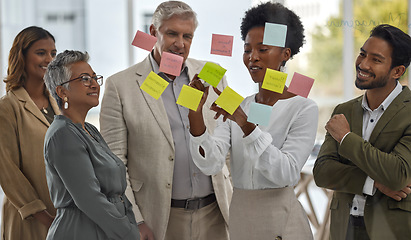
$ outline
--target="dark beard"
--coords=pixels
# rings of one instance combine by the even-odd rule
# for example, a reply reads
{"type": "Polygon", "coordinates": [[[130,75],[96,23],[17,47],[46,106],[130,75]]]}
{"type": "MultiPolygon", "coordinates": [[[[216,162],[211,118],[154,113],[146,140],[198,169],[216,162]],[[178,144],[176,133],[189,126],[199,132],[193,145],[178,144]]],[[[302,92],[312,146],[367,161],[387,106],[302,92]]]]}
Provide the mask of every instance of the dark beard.
{"type": "Polygon", "coordinates": [[[389,79],[387,73],[387,75],[377,78],[374,79],[374,81],[367,83],[369,84],[364,84],[360,78],[356,77],[355,85],[358,89],[363,90],[379,88],[386,86],[386,83],[387,85],[389,79]]]}

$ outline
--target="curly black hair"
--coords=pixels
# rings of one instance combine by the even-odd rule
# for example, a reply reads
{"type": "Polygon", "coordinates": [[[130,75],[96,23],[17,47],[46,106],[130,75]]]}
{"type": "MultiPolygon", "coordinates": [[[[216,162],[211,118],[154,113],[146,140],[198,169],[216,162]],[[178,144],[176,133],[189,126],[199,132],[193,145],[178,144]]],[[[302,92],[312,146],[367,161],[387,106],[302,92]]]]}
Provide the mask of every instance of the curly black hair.
{"type": "Polygon", "coordinates": [[[299,52],[301,48],[305,41],[304,28],[300,19],[294,12],[285,7],[281,3],[276,3],[266,2],[268,3],[263,3],[246,11],[244,18],[242,20],[241,26],[241,30],[242,40],[244,41],[248,33],[252,28],[257,27],[264,27],[266,22],[287,25],[287,31],[285,47],[290,48],[291,50],[291,57],[299,52]]]}

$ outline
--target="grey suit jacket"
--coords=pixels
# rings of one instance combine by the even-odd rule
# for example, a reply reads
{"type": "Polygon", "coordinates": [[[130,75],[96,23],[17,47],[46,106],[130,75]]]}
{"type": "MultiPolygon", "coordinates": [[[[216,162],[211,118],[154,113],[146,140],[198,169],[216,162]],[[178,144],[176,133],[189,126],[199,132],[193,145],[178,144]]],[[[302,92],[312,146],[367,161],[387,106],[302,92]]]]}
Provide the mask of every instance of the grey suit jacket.
{"type": "MultiPolygon", "coordinates": [[[[363,111],[361,104],[362,96],[337,106],[332,114],[344,114],[351,126],[351,133],[347,135],[341,145],[337,142],[327,133],[313,170],[315,182],[318,186],[335,190],[331,204],[331,239],[345,239],[352,201],[355,194],[361,195],[364,183],[368,176],[393,190],[399,190],[411,183],[411,92],[408,87],[403,87],[402,91],[393,101],[380,118],[371,135],[369,141],[363,140],[362,135],[363,111]]],[[[410,196],[398,202],[388,197],[377,190],[373,196],[367,196],[364,217],[367,231],[371,239],[409,239],[411,235],[411,200],[410,196]]]]}
{"type": "MultiPolygon", "coordinates": [[[[167,115],[161,98],[156,100],[139,88],[153,68],[148,57],[141,62],[108,78],[101,108],[100,117],[101,132],[111,149],[127,166],[129,186],[125,193],[132,203],[137,222],[144,221],[152,230],[156,239],[163,240],[168,223],[170,210],[174,162],[174,144],[171,130],[167,115]]],[[[228,223],[228,210],[232,194],[232,188],[227,167],[224,167],[221,173],[212,176],[212,181],[218,204],[226,223],[228,223]]],[[[208,99],[204,107],[204,116],[207,129],[213,130],[216,124],[213,118],[213,113],[208,109],[218,96],[213,91],[209,91],[208,99]]],[[[195,74],[200,72],[205,62],[187,58],[186,63],[188,69],[188,75],[191,80],[195,74]]],[[[218,87],[221,91],[227,84],[224,77],[218,87]]]]}

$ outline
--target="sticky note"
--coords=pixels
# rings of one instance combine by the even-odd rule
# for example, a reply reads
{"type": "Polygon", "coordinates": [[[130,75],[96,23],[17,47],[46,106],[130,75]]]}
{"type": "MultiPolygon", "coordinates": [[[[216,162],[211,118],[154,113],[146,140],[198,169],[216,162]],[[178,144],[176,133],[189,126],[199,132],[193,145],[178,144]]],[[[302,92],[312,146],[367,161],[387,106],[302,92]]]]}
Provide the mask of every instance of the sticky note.
{"type": "Polygon", "coordinates": [[[143,83],[140,88],[157,100],[165,90],[169,83],[152,71],[151,71],[143,83]]]}
{"type": "Polygon", "coordinates": [[[265,23],[264,35],[263,40],[263,44],[268,45],[270,45],[280,47],[285,47],[286,38],[287,30],[287,25],[278,24],[272,23],[265,23]]]}
{"type": "Polygon", "coordinates": [[[150,51],[152,50],[157,40],[157,38],[156,37],[138,30],[136,34],[132,43],[134,46],[141,48],[145,50],[150,51]]]}
{"type": "Polygon", "coordinates": [[[217,87],[217,86],[223,77],[226,71],[227,70],[217,64],[211,62],[207,62],[202,69],[199,74],[198,77],[202,79],[210,84],[215,87],[217,87]]]}
{"type": "Polygon", "coordinates": [[[217,99],[215,102],[216,104],[232,115],[244,99],[244,98],[229,87],[226,87],[219,97],[217,99]]]}
{"type": "Polygon", "coordinates": [[[211,53],[212,54],[227,56],[232,56],[233,38],[233,36],[226,35],[212,34],[211,53]]]}
{"type": "Polygon", "coordinates": [[[302,96],[306,98],[307,98],[308,95],[311,89],[314,82],[314,79],[311,78],[301,74],[295,72],[291,81],[290,85],[288,89],[288,92],[294,93],[294,94],[302,96]]]}
{"type": "Polygon", "coordinates": [[[272,110],[272,106],[251,102],[247,120],[249,122],[261,125],[266,126],[269,124],[270,119],[272,110]]]}
{"type": "Polygon", "coordinates": [[[182,89],[180,93],[176,103],[180,105],[188,108],[194,111],[196,111],[203,95],[203,92],[197,89],[191,87],[187,85],[183,85],[182,89]]]}
{"type": "Polygon", "coordinates": [[[182,57],[178,55],[166,52],[163,52],[161,58],[159,70],[161,72],[175,76],[179,76],[181,72],[183,61],[183,57],[182,57]]]}
{"type": "Polygon", "coordinates": [[[266,71],[266,73],[263,81],[262,88],[272,91],[280,93],[282,93],[284,89],[285,83],[287,78],[287,74],[285,73],[274,70],[267,68],[266,71]]]}

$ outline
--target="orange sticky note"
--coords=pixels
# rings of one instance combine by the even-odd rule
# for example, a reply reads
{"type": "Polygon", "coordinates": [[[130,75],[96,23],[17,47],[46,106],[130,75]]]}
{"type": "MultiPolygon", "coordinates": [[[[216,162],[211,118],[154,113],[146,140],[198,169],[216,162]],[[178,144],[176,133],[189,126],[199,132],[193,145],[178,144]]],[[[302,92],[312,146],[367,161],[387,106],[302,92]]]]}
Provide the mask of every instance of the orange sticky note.
{"type": "Polygon", "coordinates": [[[188,108],[194,111],[196,111],[203,95],[203,92],[197,89],[191,87],[187,85],[183,85],[182,89],[180,93],[176,103],[180,105],[188,108]]]}
{"type": "Polygon", "coordinates": [[[165,80],[152,71],[151,71],[143,83],[140,88],[157,100],[165,90],[169,83],[165,80]]]}
{"type": "Polygon", "coordinates": [[[156,37],[138,30],[136,34],[132,43],[132,45],[143,49],[149,51],[151,51],[157,40],[157,38],[156,37]]]}
{"type": "Polygon", "coordinates": [[[285,73],[274,70],[267,68],[266,71],[262,86],[262,88],[272,91],[280,93],[282,93],[284,89],[285,83],[287,78],[287,74],[285,73]]]}
{"type": "Polygon", "coordinates": [[[221,55],[226,56],[232,56],[233,38],[233,36],[226,35],[212,34],[211,54],[221,55]]]}
{"type": "Polygon", "coordinates": [[[314,79],[298,73],[296,72],[295,72],[291,81],[290,85],[288,89],[288,92],[295,93],[293,94],[299,95],[303,97],[307,98],[310,91],[314,82],[314,79]]]}
{"type": "Polygon", "coordinates": [[[229,87],[226,87],[219,97],[217,99],[215,102],[216,104],[232,115],[239,106],[244,99],[244,98],[229,87]]]}
{"type": "Polygon", "coordinates": [[[163,52],[161,58],[159,70],[161,72],[175,76],[179,76],[180,75],[183,62],[183,57],[182,57],[178,55],[166,52],[163,52]]]}

